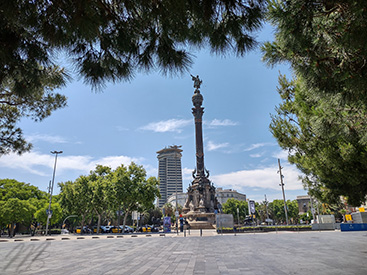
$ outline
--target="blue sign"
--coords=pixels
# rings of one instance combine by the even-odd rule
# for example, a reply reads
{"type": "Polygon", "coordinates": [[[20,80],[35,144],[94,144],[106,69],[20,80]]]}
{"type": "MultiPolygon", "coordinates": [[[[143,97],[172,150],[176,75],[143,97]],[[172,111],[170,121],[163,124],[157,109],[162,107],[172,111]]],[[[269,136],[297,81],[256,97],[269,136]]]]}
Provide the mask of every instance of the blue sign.
{"type": "Polygon", "coordinates": [[[163,222],[163,227],[164,233],[170,233],[171,231],[171,217],[164,217],[163,222]]]}

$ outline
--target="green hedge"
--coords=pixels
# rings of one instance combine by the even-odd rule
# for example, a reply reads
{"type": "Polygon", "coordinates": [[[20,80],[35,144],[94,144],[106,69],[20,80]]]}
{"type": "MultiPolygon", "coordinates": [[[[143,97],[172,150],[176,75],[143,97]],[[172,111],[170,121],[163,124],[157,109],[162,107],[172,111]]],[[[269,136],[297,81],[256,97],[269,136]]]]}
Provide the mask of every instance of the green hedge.
{"type": "Polygon", "coordinates": [[[260,226],[252,227],[250,226],[234,228],[217,228],[217,232],[231,233],[235,232],[239,233],[244,232],[259,232],[280,231],[305,231],[312,230],[312,226],[310,225],[290,225],[288,226],[260,226]]]}

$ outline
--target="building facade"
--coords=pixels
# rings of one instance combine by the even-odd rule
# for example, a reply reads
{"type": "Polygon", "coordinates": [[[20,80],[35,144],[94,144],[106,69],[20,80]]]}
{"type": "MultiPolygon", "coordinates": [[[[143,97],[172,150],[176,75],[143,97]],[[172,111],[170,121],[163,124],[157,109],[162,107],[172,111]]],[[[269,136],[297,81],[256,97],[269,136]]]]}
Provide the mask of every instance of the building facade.
{"type": "MultiPolygon", "coordinates": [[[[230,198],[241,201],[246,201],[246,195],[238,192],[238,191],[230,189],[216,188],[216,195],[217,199],[220,204],[226,203],[230,198]]],[[[178,204],[182,207],[185,203],[188,197],[188,193],[184,193],[180,192],[182,193],[177,193],[177,200],[178,204]]],[[[167,202],[172,204],[173,207],[175,207],[176,201],[176,193],[172,193],[167,199],[167,202]]]]}
{"type": "Polygon", "coordinates": [[[181,146],[173,145],[156,152],[158,153],[158,176],[160,183],[159,188],[161,197],[158,201],[158,206],[161,207],[167,202],[169,196],[177,192],[182,194],[182,175],[181,160],[182,154],[181,146]]]}
{"type": "Polygon", "coordinates": [[[229,189],[217,188],[216,191],[216,195],[217,199],[220,204],[226,203],[228,199],[233,199],[241,201],[246,201],[246,195],[240,193],[235,190],[229,189]]]}
{"type": "MultiPolygon", "coordinates": [[[[179,192],[181,193],[177,193],[177,202],[178,206],[182,208],[185,204],[186,201],[188,197],[187,193],[185,193],[179,192]]],[[[176,193],[174,193],[170,195],[167,200],[167,203],[170,203],[175,209],[176,205],[176,193]]]]}
{"type": "Polygon", "coordinates": [[[311,211],[311,199],[309,195],[304,195],[302,196],[297,196],[297,201],[299,210],[299,214],[301,215],[307,213],[309,211],[311,211]]]}

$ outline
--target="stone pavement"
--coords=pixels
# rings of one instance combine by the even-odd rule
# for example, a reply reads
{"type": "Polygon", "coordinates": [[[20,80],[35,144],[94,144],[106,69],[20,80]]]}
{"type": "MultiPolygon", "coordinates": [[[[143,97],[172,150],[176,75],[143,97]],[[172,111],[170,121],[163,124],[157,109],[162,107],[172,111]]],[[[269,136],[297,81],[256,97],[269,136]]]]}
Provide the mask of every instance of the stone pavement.
{"type": "Polygon", "coordinates": [[[199,230],[191,230],[190,235],[177,234],[137,234],[135,238],[130,235],[119,236],[115,235],[83,236],[84,240],[75,235],[44,237],[25,237],[12,240],[1,238],[0,247],[0,274],[150,274],[329,274],[367,274],[367,232],[342,232],[338,231],[318,232],[301,232],[255,233],[221,235],[212,230],[203,230],[202,237],[199,230]]]}

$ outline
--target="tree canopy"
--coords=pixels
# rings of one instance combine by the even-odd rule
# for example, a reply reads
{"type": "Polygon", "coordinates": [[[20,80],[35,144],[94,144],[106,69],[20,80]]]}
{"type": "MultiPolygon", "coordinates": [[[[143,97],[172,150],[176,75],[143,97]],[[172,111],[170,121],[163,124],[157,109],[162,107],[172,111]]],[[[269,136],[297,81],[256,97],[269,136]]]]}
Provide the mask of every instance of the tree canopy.
{"type": "Polygon", "coordinates": [[[367,163],[365,159],[367,147],[366,107],[367,99],[365,90],[367,86],[366,75],[367,45],[365,37],[359,34],[366,32],[367,14],[367,3],[363,1],[322,1],[296,0],[292,1],[269,1],[268,19],[276,26],[275,41],[263,45],[264,59],[270,66],[282,62],[289,62],[295,75],[293,80],[287,80],[285,76],[280,76],[278,90],[283,101],[276,110],[277,114],[273,116],[270,128],[282,148],[289,151],[289,161],[295,164],[304,173],[303,182],[312,194],[323,200],[336,201],[340,195],[347,196],[349,204],[359,205],[364,201],[367,194],[367,163]]]}
{"type": "Polygon", "coordinates": [[[239,210],[239,214],[240,224],[245,219],[248,214],[248,205],[247,201],[241,201],[231,198],[230,198],[222,205],[223,213],[228,214],[232,214],[235,222],[237,223],[238,222],[237,217],[238,219],[237,213],[237,209],[239,210]]]}
{"type": "Polygon", "coordinates": [[[67,83],[68,75],[61,65],[71,63],[77,74],[94,87],[101,87],[107,81],[130,80],[136,72],[154,69],[172,73],[184,71],[190,66],[192,59],[189,48],[208,46],[213,52],[223,54],[230,52],[242,55],[257,44],[252,33],[261,26],[265,5],[264,0],[215,0],[205,1],[183,0],[161,0],[155,1],[133,0],[89,0],[71,1],[65,0],[51,1],[47,0],[31,1],[16,0],[2,2],[0,8],[0,131],[0,155],[11,152],[22,153],[31,149],[31,145],[23,138],[21,129],[16,127],[16,123],[24,116],[29,116],[36,120],[41,120],[50,115],[52,111],[66,106],[66,97],[54,91],[67,83]]]}
{"type": "Polygon", "coordinates": [[[141,166],[132,163],[128,166],[121,165],[114,170],[105,166],[97,165],[95,170],[92,170],[88,176],[81,176],[73,182],[69,181],[64,183],[59,183],[61,191],[59,195],[60,199],[60,204],[65,210],[67,215],[78,215],[81,219],[82,227],[87,217],[97,214],[98,220],[98,229],[103,217],[111,216],[115,217],[114,213],[122,211],[124,214],[124,219],[123,223],[125,226],[127,217],[133,211],[142,211],[149,210],[154,208],[153,203],[156,198],[160,196],[158,187],[159,183],[155,177],[146,178],[146,170],[141,166]]]}
{"type": "Polygon", "coordinates": [[[0,179],[0,229],[6,225],[10,225],[10,231],[11,231],[9,235],[13,236],[15,224],[19,223],[23,223],[29,226],[37,210],[39,210],[48,201],[47,194],[41,191],[36,187],[22,182],[19,182],[13,179],[0,179]]]}

